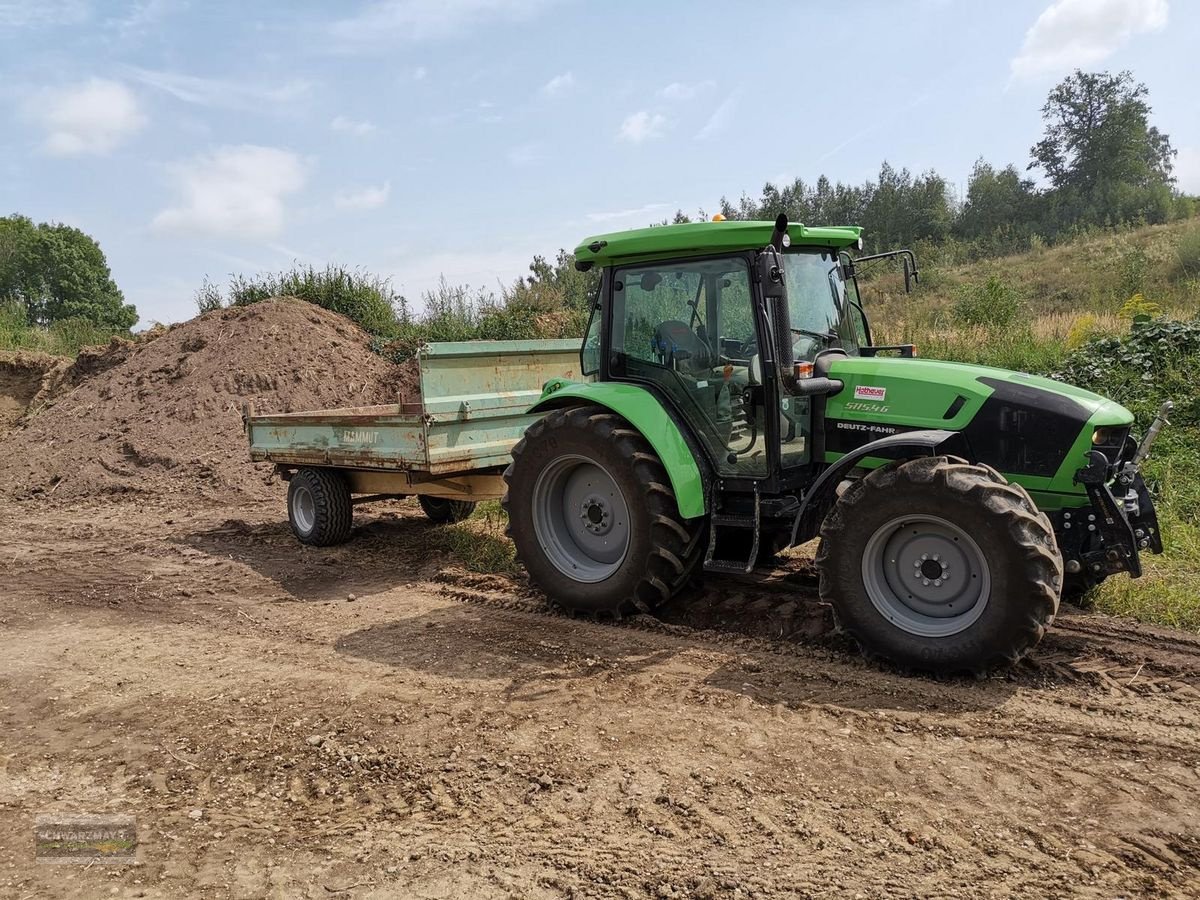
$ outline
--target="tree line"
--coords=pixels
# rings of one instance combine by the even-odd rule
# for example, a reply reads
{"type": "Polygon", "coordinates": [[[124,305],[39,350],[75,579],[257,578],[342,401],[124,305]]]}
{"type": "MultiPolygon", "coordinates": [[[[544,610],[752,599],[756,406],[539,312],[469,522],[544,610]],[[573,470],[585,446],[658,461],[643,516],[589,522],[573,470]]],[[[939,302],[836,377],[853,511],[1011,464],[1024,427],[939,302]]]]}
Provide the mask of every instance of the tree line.
{"type": "MultiPolygon", "coordinates": [[[[773,219],[780,213],[809,224],[855,224],[864,227],[866,245],[873,251],[913,245],[952,245],[958,257],[983,257],[1023,251],[1037,241],[1054,243],[1091,228],[1160,223],[1197,214],[1199,201],[1176,190],[1173,149],[1168,136],[1152,124],[1148,89],[1128,72],[1075,72],[1051,90],[1042,109],[1044,131],[1024,168],[978,160],[960,198],[945,177],[931,170],[916,174],[884,162],[876,179],[860,184],[798,178],[786,185],[765,184],[757,197],[721,198],[716,209],[728,219],[773,219]]],[[[394,331],[375,322],[384,306],[396,313],[383,317],[407,329],[440,321],[457,340],[478,333],[495,337],[528,328],[538,316],[541,330],[575,330],[593,291],[596,274],[575,272],[571,253],[562,250],[552,259],[536,255],[526,275],[496,292],[442,284],[422,297],[421,311],[413,314],[407,299],[394,293],[383,280],[367,276],[347,277],[345,268],[287,273],[274,278],[234,276],[227,299],[206,280],[196,299],[202,310],[223,303],[251,302],[277,282],[320,297],[323,306],[372,309],[373,333],[394,331]]],[[[96,240],[77,229],[15,215],[0,219],[0,309],[40,327],[65,319],[83,319],[116,331],[128,330],[138,319],[134,306],[125,303],[96,240]]],[[[672,221],[692,221],[681,210],[672,221]]]]}
{"type": "MultiPolygon", "coordinates": [[[[1023,172],[1015,163],[997,167],[981,158],[975,163],[961,202],[945,178],[932,170],[916,175],[883,162],[877,179],[858,185],[831,182],[824,175],[811,184],[799,178],[784,187],[767,182],[758,198],[743,195],[737,202],[722,197],[718,212],[732,219],[773,219],[780,213],[810,224],[861,224],[872,249],[884,249],[899,245],[951,239],[974,243],[978,255],[1026,250],[1034,236],[1050,242],[1091,227],[1109,227],[1132,223],[1155,224],[1195,215],[1197,199],[1177,192],[1173,174],[1175,154],[1168,137],[1151,124],[1147,88],[1126,71],[1117,74],[1074,72],[1051,91],[1042,110],[1045,132],[1031,148],[1030,159],[1023,172]],[[1040,173],[1047,183],[1040,187],[1028,173],[1040,173]]],[[[674,221],[689,221],[681,211],[674,221]]]]}

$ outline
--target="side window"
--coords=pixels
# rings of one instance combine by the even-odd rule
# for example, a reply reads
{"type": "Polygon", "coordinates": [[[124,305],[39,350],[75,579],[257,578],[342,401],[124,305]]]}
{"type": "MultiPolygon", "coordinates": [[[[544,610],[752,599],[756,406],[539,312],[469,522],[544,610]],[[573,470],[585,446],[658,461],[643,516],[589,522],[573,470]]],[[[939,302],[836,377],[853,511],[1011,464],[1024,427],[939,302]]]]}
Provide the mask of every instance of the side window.
{"type": "Polygon", "coordinates": [[[755,328],[749,270],[743,257],[657,262],[615,270],[613,277],[613,336],[614,373],[635,381],[652,382],[660,388],[708,448],[720,472],[752,476],[766,474],[765,429],[750,420],[755,411],[748,405],[749,357],[755,351],[755,328]]]}
{"type": "Polygon", "coordinates": [[[600,332],[602,319],[600,302],[594,302],[580,353],[581,373],[585,376],[592,376],[598,374],[600,366],[600,332]]]}

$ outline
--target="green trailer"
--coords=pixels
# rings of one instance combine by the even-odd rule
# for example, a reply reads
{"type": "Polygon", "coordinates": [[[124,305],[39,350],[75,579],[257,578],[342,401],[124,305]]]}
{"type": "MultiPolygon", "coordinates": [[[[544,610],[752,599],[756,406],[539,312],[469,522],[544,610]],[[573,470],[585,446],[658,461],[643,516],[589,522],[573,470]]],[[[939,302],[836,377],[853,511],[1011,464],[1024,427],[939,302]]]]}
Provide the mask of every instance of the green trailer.
{"type": "Polygon", "coordinates": [[[511,450],[541,413],[528,412],[541,396],[544,383],[557,379],[580,379],[578,340],[530,340],[427,343],[419,348],[414,361],[419,370],[418,393],[398,397],[395,404],[259,415],[249,406],[242,411],[252,461],[272,463],[289,485],[288,510],[293,531],[302,542],[328,546],[349,538],[353,504],[417,495],[426,514],[437,522],[456,521],[468,515],[477,501],[503,497],[503,471],[511,461],[511,450]]]}

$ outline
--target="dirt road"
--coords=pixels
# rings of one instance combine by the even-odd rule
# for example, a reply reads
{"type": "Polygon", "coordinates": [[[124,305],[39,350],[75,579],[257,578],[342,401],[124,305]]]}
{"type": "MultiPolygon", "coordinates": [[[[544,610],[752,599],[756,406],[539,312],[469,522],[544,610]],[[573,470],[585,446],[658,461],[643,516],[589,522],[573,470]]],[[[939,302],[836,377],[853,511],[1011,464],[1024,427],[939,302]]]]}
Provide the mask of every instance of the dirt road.
{"type": "Polygon", "coordinates": [[[449,558],[421,558],[406,549],[428,525],[407,505],[360,509],[355,541],[333,551],[302,548],[291,538],[278,505],[240,508],[126,499],[70,507],[50,502],[0,504],[0,821],[0,897],[664,897],[1194,895],[1200,888],[1200,638],[1097,617],[1065,616],[1030,661],[1008,676],[943,682],[897,675],[862,663],[829,628],[802,560],[792,560],[766,585],[718,581],[691,607],[668,610],[665,622],[586,623],[550,614],[516,582],[462,573],[449,558]],[[35,865],[31,825],[37,812],[129,813],[138,821],[141,865],[123,868],[35,865]]]}

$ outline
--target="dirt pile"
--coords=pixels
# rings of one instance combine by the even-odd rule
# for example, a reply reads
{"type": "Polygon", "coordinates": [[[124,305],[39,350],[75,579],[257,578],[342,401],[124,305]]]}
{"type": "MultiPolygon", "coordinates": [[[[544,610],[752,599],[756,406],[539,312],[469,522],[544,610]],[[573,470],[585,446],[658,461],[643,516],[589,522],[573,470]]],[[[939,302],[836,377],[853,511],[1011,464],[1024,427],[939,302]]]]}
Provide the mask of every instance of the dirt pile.
{"type": "Polygon", "coordinates": [[[46,354],[19,351],[0,354],[0,436],[15,426],[24,415],[42,389],[49,373],[65,366],[67,361],[46,354]]]}
{"type": "Polygon", "coordinates": [[[248,400],[260,411],[286,412],[324,407],[395,402],[398,391],[416,392],[397,367],[370,351],[367,334],[344,317],[296,299],[278,299],[242,308],[214,311],[140,342],[119,342],[90,353],[39,384],[39,398],[52,405],[27,417],[16,430],[0,438],[0,494],[21,498],[48,496],[80,498],[113,493],[185,493],[223,500],[236,496],[270,496],[269,466],[249,464],[241,420],[241,407],[248,400]]]}

